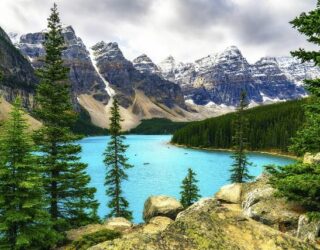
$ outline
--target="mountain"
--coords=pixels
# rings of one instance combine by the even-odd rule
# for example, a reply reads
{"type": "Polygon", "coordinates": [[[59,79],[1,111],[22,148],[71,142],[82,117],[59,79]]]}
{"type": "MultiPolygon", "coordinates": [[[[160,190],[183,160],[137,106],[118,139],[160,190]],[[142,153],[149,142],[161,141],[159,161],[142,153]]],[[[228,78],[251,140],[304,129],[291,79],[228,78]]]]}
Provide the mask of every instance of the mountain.
{"type": "Polygon", "coordinates": [[[23,106],[30,110],[33,105],[33,96],[35,87],[38,82],[37,78],[35,76],[34,70],[27,59],[17,50],[4,30],[0,26],[0,71],[2,75],[2,79],[0,82],[0,92],[7,101],[12,102],[18,95],[22,100],[23,106]]]}
{"type": "Polygon", "coordinates": [[[306,93],[302,86],[302,81],[307,78],[312,78],[320,76],[320,70],[309,63],[302,64],[296,59],[289,57],[268,57],[262,58],[254,64],[250,64],[235,45],[225,49],[223,52],[214,54],[197,60],[193,63],[177,63],[171,55],[159,64],[160,74],[163,78],[173,81],[181,86],[186,99],[198,105],[209,105],[213,103],[217,105],[221,105],[234,106],[238,104],[239,97],[241,90],[246,90],[249,102],[256,104],[296,99],[303,97],[306,93]]]}
{"type": "Polygon", "coordinates": [[[135,68],[142,73],[149,73],[156,74],[160,74],[160,70],[158,66],[154,63],[152,61],[146,54],[142,54],[142,55],[136,58],[132,61],[135,68]]]}
{"type": "MultiPolygon", "coordinates": [[[[78,95],[86,94],[90,95],[95,99],[105,104],[107,104],[110,97],[105,89],[105,85],[103,81],[96,71],[90,57],[89,52],[80,38],[76,36],[74,29],[70,26],[63,27],[63,34],[66,44],[66,48],[63,52],[62,56],[66,65],[70,68],[69,77],[71,83],[73,100],[76,105],[78,95]]],[[[45,31],[41,31],[43,32],[29,33],[21,36],[19,41],[16,45],[25,57],[28,58],[34,68],[38,68],[42,66],[45,53],[43,45],[45,38],[45,31]]]]}

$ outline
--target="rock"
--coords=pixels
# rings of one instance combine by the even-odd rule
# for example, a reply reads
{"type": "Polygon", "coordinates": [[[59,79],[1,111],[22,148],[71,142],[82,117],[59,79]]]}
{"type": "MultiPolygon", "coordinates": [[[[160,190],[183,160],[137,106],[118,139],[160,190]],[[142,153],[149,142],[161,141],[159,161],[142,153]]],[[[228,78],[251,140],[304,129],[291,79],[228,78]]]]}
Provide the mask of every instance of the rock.
{"type": "Polygon", "coordinates": [[[183,207],[179,201],[178,201],[174,198],[167,196],[159,195],[161,196],[152,196],[150,197],[145,201],[143,213],[143,219],[147,222],[149,222],[151,218],[158,216],[162,216],[170,218],[174,220],[180,211],[181,212],[183,209],[183,207]]]}
{"type": "Polygon", "coordinates": [[[91,250],[126,250],[130,249],[139,250],[157,250],[161,249],[170,250],[196,250],[200,249],[207,250],[262,250],[291,249],[308,250],[317,249],[314,245],[302,242],[298,239],[282,233],[252,220],[245,220],[241,219],[241,213],[238,209],[232,210],[235,205],[226,204],[229,208],[222,206],[216,199],[203,199],[190,207],[180,214],[177,219],[167,226],[165,230],[159,232],[154,234],[144,233],[140,231],[132,232],[119,239],[102,243],[88,249],[91,250]]]}
{"type": "Polygon", "coordinates": [[[319,164],[320,162],[320,153],[315,154],[307,153],[304,156],[303,163],[306,164],[319,164]]]}
{"type": "Polygon", "coordinates": [[[142,73],[149,73],[156,74],[160,74],[160,71],[157,65],[152,62],[152,60],[146,55],[144,54],[136,58],[131,62],[133,62],[133,66],[142,73]]]}
{"type": "Polygon", "coordinates": [[[264,175],[258,180],[252,183],[247,183],[243,185],[242,204],[243,214],[248,217],[279,230],[284,232],[288,232],[295,235],[298,224],[298,220],[300,215],[304,211],[302,207],[295,203],[286,201],[284,198],[275,197],[274,195],[275,191],[268,182],[268,176],[264,175]]]}
{"type": "Polygon", "coordinates": [[[233,183],[235,184],[226,185],[220,188],[220,189],[215,195],[216,199],[226,202],[231,203],[239,203],[241,202],[241,198],[242,184],[237,183],[233,183]]]}
{"type": "Polygon", "coordinates": [[[114,218],[111,218],[106,220],[105,225],[113,229],[122,231],[123,230],[131,228],[133,225],[133,223],[126,219],[122,217],[118,217],[114,218]]]}
{"type": "Polygon", "coordinates": [[[320,236],[320,220],[316,220],[312,221],[305,215],[301,215],[299,218],[297,234],[297,237],[305,241],[316,242],[317,238],[318,240],[320,236]]]}
{"type": "Polygon", "coordinates": [[[107,226],[108,225],[102,224],[91,224],[79,228],[73,229],[70,230],[66,232],[67,238],[69,241],[73,241],[78,240],[84,236],[85,235],[97,232],[98,231],[100,231],[104,229],[112,229],[107,226]]]}
{"type": "Polygon", "coordinates": [[[151,218],[151,219],[143,228],[143,233],[153,234],[165,230],[168,226],[170,224],[174,221],[173,220],[167,217],[159,216],[151,218]]]}

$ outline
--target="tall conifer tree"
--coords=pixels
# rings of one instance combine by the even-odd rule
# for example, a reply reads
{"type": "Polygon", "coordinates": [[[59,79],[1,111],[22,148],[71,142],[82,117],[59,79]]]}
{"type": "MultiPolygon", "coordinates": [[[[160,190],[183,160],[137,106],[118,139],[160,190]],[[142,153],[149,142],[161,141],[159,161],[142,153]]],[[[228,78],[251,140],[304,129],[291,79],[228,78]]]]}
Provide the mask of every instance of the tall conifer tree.
{"type": "Polygon", "coordinates": [[[189,168],[187,176],[183,179],[182,183],[181,188],[182,189],[180,193],[181,194],[181,198],[180,200],[182,205],[186,208],[190,206],[196,202],[201,197],[199,194],[199,187],[198,189],[197,184],[198,180],[196,178],[196,174],[193,170],[189,168]]]}
{"type": "Polygon", "coordinates": [[[94,198],[95,189],[88,187],[91,178],[85,172],[87,165],[80,162],[79,154],[81,151],[81,147],[75,143],[80,137],[73,134],[70,129],[76,120],[76,114],[72,108],[70,93],[70,86],[68,80],[68,68],[65,67],[62,58],[62,52],[64,48],[64,40],[59,15],[56,4],[54,4],[48,22],[48,30],[44,44],[46,54],[43,68],[37,72],[41,81],[37,89],[36,100],[37,104],[36,113],[37,117],[42,121],[44,126],[36,132],[34,138],[40,152],[42,153],[41,158],[41,163],[45,168],[45,189],[50,202],[49,211],[56,230],[62,231],[70,227],[77,227],[97,220],[96,212],[98,204],[94,198]]]}
{"type": "Polygon", "coordinates": [[[32,154],[33,147],[31,142],[31,138],[27,131],[28,127],[23,116],[20,101],[17,99],[14,104],[9,119],[5,124],[0,137],[0,249],[49,249],[55,242],[55,236],[51,229],[50,216],[46,211],[46,207],[40,166],[36,164],[36,156],[32,154]]]}
{"type": "Polygon", "coordinates": [[[125,171],[133,166],[127,163],[128,159],[125,155],[128,146],[123,143],[125,137],[121,133],[121,119],[118,102],[115,98],[113,101],[113,105],[111,109],[110,126],[110,140],[104,154],[105,157],[104,162],[107,169],[105,180],[105,184],[107,188],[106,193],[111,199],[108,203],[108,206],[111,210],[107,217],[123,217],[132,220],[132,212],[128,210],[129,204],[123,195],[123,192],[121,186],[122,181],[129,179],[125,171]]]}
{"type": "MultiPolygon", "coordinates": [[[[283,167],[269,167],[268,170],[272,175],[270,180],[273,185],[278,190],[278,194],[285,197],[289,200],[295,201],[304,206],[309,213],[310,217],[320,219],[320,164],[316,162],[309,164],[305,164],[299,162],[283,167]]],[[[297,134],[293,141],[291,150],[301,156],[308,152],[312,153],[316,153],[320,152],[320,78],[312,80],[305,80],[305,86],[310,95],[307,105],[305,105],[305,112],[306,120],[305,124],[297,134]]],[[[308,37],[308,41],[320,47],[320,32],[319,28],[320,22],[320,0],[319,0],[316,9],[307,13],[303,13],[298,17],[294,19],[291,23],[299,32],[308,37]]],[[[308,61],[313,62],[316,66],[320,66],[320,51],[307,51],[304,49],[300,49],[291,54],[304,62],[308,61]]]]}
{"type": "Polygon", "coordinates": [[[248,104],[246,98],[246,93],[242,90],[240,97],[240,101],[238,109],[236,114],[236,118],[234,122],[235,132],[233,138],[233,145],[234,143],[233,149],[235,150],[232,156],[234,162],[230,170],[231,174],[230,181],[234,183],[242,183],[253,178],[249,174],[248,166],[252,164],[248,162],[248,159],[245,151],[248,144],[247,139],[248,121],[244,114],[244,110],[247,108],[248,104]]]}

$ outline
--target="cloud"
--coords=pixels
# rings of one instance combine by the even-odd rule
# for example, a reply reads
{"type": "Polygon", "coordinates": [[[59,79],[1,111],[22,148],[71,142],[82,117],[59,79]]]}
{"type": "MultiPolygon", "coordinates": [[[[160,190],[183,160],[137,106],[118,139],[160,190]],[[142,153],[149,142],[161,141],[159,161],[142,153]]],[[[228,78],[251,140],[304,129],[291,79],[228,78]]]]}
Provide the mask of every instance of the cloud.
{"type": "MultiPolygon", "coordinates": [[[[143,53],[147,54],[156,62],[171,54],[179,60],[184,61],[192,61],[212,53],[223,50],[226,46],[235,45],[239,47],[251,63],[263,56],[289,55],[289,51],[301,47],[310,47],[302,36],[290,26],[289,21],[302,12],[312,10],[316,5],[316,0],[307,1],[297,0],[194,0],[56,0],[61,14],[61,19],[63,23],[72,25],[77,33],[85,42],[88,47],[101,40],[118,42],[126,57],[131,59],[143,53]]],[[[0,0],[0,13],[1,17],[0,24],[7,32],[12,31],[23,33],[39,31],[46,27],[46,20],[54,0],[0,0]]]]}

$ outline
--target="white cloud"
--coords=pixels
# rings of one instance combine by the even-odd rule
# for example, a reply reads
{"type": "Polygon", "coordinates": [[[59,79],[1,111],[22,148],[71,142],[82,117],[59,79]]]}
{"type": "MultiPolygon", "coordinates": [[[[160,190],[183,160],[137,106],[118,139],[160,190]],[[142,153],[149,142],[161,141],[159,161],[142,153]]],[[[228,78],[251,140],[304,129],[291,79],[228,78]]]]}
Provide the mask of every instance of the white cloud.
{"type": "MultiPolygon", "coordinates": [[[[118,42],[126,57],[131,59],[146,52],[156,63],[170,54],[182,61],[191,61],[221,50],[230,45],[235,45],[239,47],[251,63],[264,56],[288,55],[290,50],[294,50],[300,46],[309,46],[303,37],[289,25],[289,21],[304,11],[308,11],[316,6],[316,0],[309,1],[299,0],[164,0],[57,0],[63,23],[72,25],[77,33],[85,42],[88,47],[101,40],[118,42]]],[[[53,2],[52,0],[0,0],[0,24],[7,32],[12,31],[20,33],[35,32],[46,28],[46,20],[53,2]]]]}

